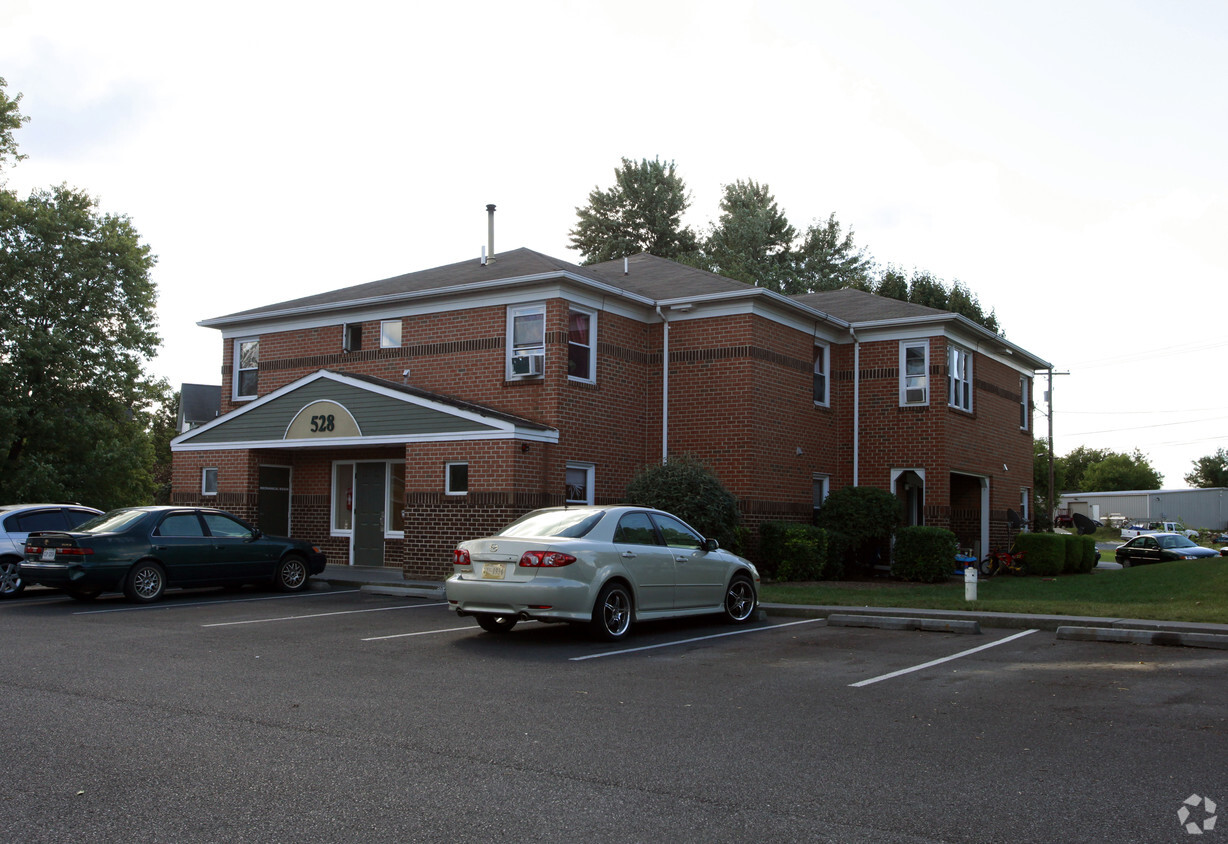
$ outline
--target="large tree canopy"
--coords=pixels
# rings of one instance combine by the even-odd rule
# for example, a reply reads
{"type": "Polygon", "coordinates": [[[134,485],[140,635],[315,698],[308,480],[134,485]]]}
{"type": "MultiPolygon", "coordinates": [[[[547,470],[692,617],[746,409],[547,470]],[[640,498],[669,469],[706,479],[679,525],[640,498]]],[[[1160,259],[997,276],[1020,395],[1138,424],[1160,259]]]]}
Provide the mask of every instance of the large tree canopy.
{"type": "Polygon", "coordinates": [[[720,206],[721,214],[717,223],[704,243],[704,255],[709,268],[723,276],[784,292],[791,285],[792,265],[792,244],[798,234],[780,210],[767,185],[740,180],[725,186],[720,206]]]}
{"type": "Polygon", "coordinates": [[[1201,488],[1211,488],[1228,487],[1228,449],[1220,448],[1214,454],[1200,458],[1195,461],[1193,470],[1184,476],[1184,480],[1192,487],[1201,488]]]}
{"type": "Polygon", "coordinates": [[[699,240],[692,230],[682,225],[681,216],[691,202],[685,184],[677,174],[674,163],[646,159],[636,162],[623,158],[621,167],[615,171],[615,185],[607,190],[595,188],[590,192],[588,206],[576,209],[580,220],[570,233],[571,243],[582,255],[584,264],[593,264],[643,252],[676,260],[696,253],[699,240]]]}
{"type": "Polygon", "coordinates": [[[18,153],[18,147],[13,133],[24,123],[29,121],[29,117],[21,115],[19,107],[22,95],[18,94],[12,98],[8,97],[4,89],[7,84],[4,78],[0,76],[0,170],[5,167],[8,159],[19,161],[26,157],[18,153]]]}
{"type": "Polygon", "coordinates": [[[155,259],[126,216],[101,213],[94,200],[80,191],[63,186],[32,192],[26,200],[0,189],[0,298],[6,312],[0,323],[0,501],[74,500],[102,508],[150,501],[154,455],[148,432],[151,412],[168,398],[166,383],[148,378],[142,367],[160,342],[155,330],[156,289],[149,275],[155,259]]]}

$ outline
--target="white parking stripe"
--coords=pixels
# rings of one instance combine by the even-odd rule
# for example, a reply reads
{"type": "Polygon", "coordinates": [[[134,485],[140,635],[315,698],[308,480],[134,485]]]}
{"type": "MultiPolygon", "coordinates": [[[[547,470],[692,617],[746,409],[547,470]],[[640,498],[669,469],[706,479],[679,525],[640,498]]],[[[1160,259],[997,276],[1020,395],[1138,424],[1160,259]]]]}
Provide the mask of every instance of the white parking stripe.
{"type": "Polygon", "coordinates": [[[82,610],[74,611],[72,615],[100,614],[141,611],[174,609],[182,607],[194,607],[286,599],[291,598],[320,597],[356,592],[361,590],[351,590],[286,594],[249,598],[222,598],[210,601],[182,602],[161,602],[147,605],[127,606],[95,610],[82,610]]]}
{"type": "Polygon", "coordinates": [[[741,629],[727,632],[677,641],[588,655],[577,657],[573,657],[568,661],[581,661],[638,652],[698,642],[724,637],[778,629],[798,625],[826,621],[822,618],[816,618],[762,627],[741,629]]]}
{"type": "Polygon", "coordinates": [[[924,669],[986,650],[1037,632],[1037,629],[1029,629],[997,641],[986,644],[939,659],[922,664],[851,684],[850,687],[862,687],[924,669]]]}
{"type": "Polygon", "coordinates": [[[206,628],[232,626],[307,619],[376,612],[443,606],[443,602],[435,603],[374,608],[356,610],[321,613],[226,622],[204,624],[200,625],[206,628]]]}
{"type": "Polygon", "coordinates": [[[407,633],[393,634],[390,635],[364,638],[360,640],[366,642],[387,640],[392,639],[452,632],[466,631],[479,629],[477,625],[467,625],[469,626],[407,633]]]}

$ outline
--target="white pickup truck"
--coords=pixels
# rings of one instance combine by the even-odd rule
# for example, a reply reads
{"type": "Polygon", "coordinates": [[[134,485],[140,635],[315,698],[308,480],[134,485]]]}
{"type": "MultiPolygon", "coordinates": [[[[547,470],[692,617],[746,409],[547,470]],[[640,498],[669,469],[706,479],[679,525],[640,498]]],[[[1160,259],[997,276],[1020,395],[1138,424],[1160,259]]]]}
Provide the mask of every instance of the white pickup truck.
{"type": "Polygon", "coordinates": [[[1191,538],[1198,536],[1198,531],[1187,529],[1181,522],[1167,521],[1157,521],[1145,523],[1131,523],[1121,530],[1121,538],[1130,539],[1141,535],[1159,533],[1176,533],[1191,538]]]}

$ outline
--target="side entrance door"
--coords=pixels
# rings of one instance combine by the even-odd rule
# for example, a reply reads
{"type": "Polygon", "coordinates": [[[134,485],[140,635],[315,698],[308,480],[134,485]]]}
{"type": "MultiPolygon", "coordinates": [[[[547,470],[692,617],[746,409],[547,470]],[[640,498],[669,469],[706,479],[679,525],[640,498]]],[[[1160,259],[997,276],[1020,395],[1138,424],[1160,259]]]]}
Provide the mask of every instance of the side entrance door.
{"type": "Polygon", "coordinates": [[[263,533],[272,536],[289,536],[290,482],[290,467],[260,465],[258,472],[258,525],[263,533]]]}
{"type": "Polygon", "coordinates": [[[353,564],[361,566],[384,566],[385,495],[387,463],[357,463],[355,469],[355,487],[353,517],[353,564]]]}

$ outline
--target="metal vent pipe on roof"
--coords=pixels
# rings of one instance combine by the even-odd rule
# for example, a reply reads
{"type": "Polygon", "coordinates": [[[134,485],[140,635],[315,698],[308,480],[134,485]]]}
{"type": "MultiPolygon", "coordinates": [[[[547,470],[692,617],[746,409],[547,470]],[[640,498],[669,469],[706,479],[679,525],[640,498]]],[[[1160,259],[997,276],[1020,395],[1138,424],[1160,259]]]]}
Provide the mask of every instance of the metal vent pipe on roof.
{"type": "Polygon", "coordinates": [[[495,258],[494,241],[494,216],[496,208],[496,204],[488,204],[486,208],[488,215],[488,250],[487,262],[494,262],[495,258]]]}

